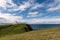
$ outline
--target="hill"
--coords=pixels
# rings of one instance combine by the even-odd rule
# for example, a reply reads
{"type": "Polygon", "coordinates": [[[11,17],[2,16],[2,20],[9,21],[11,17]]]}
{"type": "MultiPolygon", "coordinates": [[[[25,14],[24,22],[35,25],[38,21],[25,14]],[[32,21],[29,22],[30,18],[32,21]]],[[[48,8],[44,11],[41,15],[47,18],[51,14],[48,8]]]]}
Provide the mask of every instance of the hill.
{"type": "Polygon", "coordinates": [[[0,38],[0,40],[60,40],[60,27],[53,27],[55,28],[50,28],[38,30],[33,31],[20,34],[12,35],[0,38]]]}
{"type": "Polygon", "coordinates": [[[29,29],[31,29],[28,24],[11,24],[7,25],[0,25],[0,37],[2,37],[8,35],[18,34],[23,33],[28,31],[32,31],[29,29]],[[29,28],[28,29],[28,27],[29,27],[29,28]]]}

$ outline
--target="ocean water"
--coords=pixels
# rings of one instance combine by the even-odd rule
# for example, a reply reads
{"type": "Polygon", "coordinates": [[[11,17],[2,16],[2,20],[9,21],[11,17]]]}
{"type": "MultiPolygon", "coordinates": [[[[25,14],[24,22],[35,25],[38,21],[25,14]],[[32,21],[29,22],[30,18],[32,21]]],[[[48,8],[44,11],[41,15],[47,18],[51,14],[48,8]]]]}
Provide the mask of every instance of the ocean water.
{"type": "Polygon", "coordinates": [[[56,27],[60,27],[60,24],[30,24],[31,27],[33,27],[31,28],[35,30],[36,29],[48,28],[56,27]]]}

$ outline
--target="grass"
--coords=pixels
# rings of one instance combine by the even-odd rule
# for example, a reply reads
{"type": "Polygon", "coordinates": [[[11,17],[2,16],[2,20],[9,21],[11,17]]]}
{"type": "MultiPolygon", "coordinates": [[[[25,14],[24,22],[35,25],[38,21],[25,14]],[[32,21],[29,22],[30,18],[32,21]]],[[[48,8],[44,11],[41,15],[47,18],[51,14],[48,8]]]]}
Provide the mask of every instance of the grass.
{"type": "Polygon", "coordinates": [[[55,28],[50,28],[38,30],[33,31],[20,34],[12,35],[9,36],[9,35],[5,37],[1,37],[0,40],[60,40],[60,27],[53,27],[55,28]]]}
{"type": "Polygon", "coordinates": [[[27,26],[24,24],[10,24],[8,25],[0,25],[0,37],[7,36],[5,35],[10,35],[22,33],[26,32],[24,28],[25,27],[27,26]]]}

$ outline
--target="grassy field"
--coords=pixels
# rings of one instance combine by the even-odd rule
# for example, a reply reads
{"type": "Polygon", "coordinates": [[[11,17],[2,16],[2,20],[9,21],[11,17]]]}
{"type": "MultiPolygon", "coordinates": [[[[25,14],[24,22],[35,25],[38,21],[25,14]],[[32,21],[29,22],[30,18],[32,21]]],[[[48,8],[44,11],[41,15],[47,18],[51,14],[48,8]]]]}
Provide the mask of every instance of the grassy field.
{"type": "Polygon", "coordinates": [[[0,25],[0,37],[2,37],[8,35],[18,34],[26,32],[24,28],[25,26],[26,28],[26,24],[10,24],[8,25],[0,25]]]}
{"type": "Polygon", "coordinates": [[[48,28],[40,30],[37,30],[33,31],[20,34],[12,35],[8,36],[10,35],[3,37],[1,37],[0,40],[60,40],[60,27],[57,27],[53,28],[48,28]]]}

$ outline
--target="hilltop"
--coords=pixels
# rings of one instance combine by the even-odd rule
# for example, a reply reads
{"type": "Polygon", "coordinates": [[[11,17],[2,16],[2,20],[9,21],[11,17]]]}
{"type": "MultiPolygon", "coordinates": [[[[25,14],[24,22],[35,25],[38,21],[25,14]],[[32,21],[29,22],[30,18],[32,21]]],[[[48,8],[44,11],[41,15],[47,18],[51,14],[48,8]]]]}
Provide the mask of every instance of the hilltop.
{"type": "Polygon", "coordinates": [[[54,28],[49,28],[38,30],[33,31],[20,34],[12,35],[0,38],[0,40],[60,40],[60,27],[52,27],[54,28]]]}
{"type": "Polygon", "coordinates": [[[10,25],[6,24],[8,25],[0,25],[0,37],[5,37],[3,36],[10,35],[23,33],[30,31],[32,31],[32,28],[27,24],[8,24],[10,25]]]}

